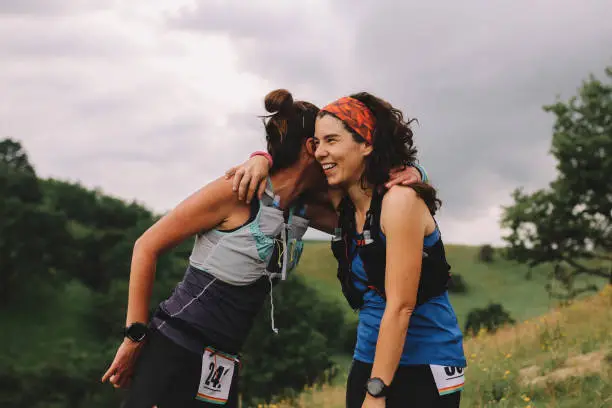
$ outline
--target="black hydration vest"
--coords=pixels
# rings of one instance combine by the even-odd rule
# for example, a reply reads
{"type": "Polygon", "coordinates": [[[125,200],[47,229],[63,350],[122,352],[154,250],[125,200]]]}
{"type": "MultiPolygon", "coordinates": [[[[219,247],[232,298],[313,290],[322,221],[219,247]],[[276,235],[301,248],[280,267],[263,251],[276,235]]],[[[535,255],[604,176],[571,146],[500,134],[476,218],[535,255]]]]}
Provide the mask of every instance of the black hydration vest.
{"type": "MultiPolygon", "coordinates": [[[[356,310],[362,307],[364,294],[372,289],[385,299],[386,243],[382,236],[382,232],[380,228],[380,219],[383,195],[374,190],[372,200],[365,220],[361,242],[352,249],[352,244],[357,235],[355,224],[355,208],[348,196],[344,197],[339,206],[339,224],[335,232],[331,245],[332,251],[338,263],[337,275],[344,295],[352,309],[356,310]],[[352,272],[352,261],[358,252],[360,256],[367,276],[367,280],[362,279],[352,272]],[[358,289],[355,285],[355,281],[359,281],[368,289],[364,291],[358,289]]],[[[434,297],[441,295],[447,290],[450,277],[450,266],[446,260],[444,247],[441,238],[432,247],[423,247],[421,275],[417,295],[417,305],[421,305],[434,297]]]]}

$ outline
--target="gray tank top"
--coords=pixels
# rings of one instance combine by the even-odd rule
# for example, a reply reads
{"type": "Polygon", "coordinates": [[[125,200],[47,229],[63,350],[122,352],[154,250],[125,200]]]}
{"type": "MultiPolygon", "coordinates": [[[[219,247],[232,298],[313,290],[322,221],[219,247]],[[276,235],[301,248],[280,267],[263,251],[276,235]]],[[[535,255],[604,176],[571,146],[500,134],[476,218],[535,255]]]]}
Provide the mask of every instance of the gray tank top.
{"type": "Polygon", "coordinates": [[[278,198],[274,194],[268,178],[268,188],[256,207],[252,207],[253,213],[248,223],[228,233],[214,229],[197,234],[184,278],[175,288],[171,296],[160,304],[152,319],[151,325],[180,345],[200,355],[206,346],[211,345],[230,354],[239,352],[268,293],[272,304],[271,319],[272,328],[275,332],[272,288],[278,282],[286,279],[288,273],[297,266],[303,249],[303,236],[310,222],[304,217],[305,208],[298,205],[291,207],[287,219],[278,205],[278,198]]]}

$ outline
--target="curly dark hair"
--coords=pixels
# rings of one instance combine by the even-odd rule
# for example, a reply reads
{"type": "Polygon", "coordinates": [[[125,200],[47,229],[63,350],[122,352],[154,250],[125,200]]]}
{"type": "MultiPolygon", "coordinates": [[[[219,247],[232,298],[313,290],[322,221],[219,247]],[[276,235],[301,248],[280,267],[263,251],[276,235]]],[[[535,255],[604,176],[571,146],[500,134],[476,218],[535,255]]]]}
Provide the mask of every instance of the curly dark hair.
{"type": "MultiPolygon", "coordinates": [[[[365,158],[365,169],[360,181],[364,189],[370,186],[381,189],[389,179],[390,170],[396,168],[404,169],[408,164],[416,162],[417,150],[413,142],[413,132],[410,126],[416,119],[405,120],[403,113],[388,102],[367,92],[358,92],[349,96],[360,101],[372,112],[376,120],[373,138],[373,152],[365,158]]],[[[429,184],[418,182],[410,185],[425,202],[431,214],[435,214],[442,202],[437,196],[437,190],[429,184]]],[[[343,121],[345,127],[352,135],[355,141],[362,143],[367,141],[343,121]]],[[[334,115],[325,111],[320,111],[317,116],[334,115]]]]}
{"type": "Polygon", "coordinates": [[[291,93],[285,89],[277,89],[267,94],[264,102],[266,110],[272,114],[263,117],[266,133],[267,149],[273,159],[273,166],[270,170],[270,173],[289,167],[297,161],[305,139],[313,138],[315,123],[319,108],[310,102],[302,101],[294,101],[291,93]]]}

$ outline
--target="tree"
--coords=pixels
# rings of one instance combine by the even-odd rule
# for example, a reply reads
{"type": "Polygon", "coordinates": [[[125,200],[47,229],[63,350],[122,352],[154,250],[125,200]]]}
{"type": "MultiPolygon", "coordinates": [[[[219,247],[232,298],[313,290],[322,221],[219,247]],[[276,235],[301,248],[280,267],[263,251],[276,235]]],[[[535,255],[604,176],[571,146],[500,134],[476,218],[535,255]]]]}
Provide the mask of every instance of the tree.
{"type": "Polygon", "coordinates": [[[27,154],[20,143],[12,139],[8,138],[0,141],[0,162],[7,164],[12,169],[31,174],[35,174],[34,168],[30,164],[27,154]]]}
{"type": "Polygon", "coordinates": [[[42,279],[46,281],[57,281],[57,275],[69,258],[70,238],[66,228],[67,221],[63,215],[44,206],[38,180],[33,168],[27,160],[27,155],[19,143],[8,139],[0,141],[0,305],[4,306],[14,298],[16,290],[25,288],[30,289],[37,285],[36,279],[42,279]]]}
{"type": "Polygon", "coordinates": [[[544,110],[555,115],[551,152],[557,161],[557,178],[546,188],[527,195],[520,188],[513,192],[514,204],[503,209],[502,226],[510,229],[510,234],[503,238],[509,245],[507,253],[510,258],[527,264],[531,267],[544,263],[555,264],[552,279],[562,277],[560,285],[570,291],[571,298],[596,286],[576,287],[575,282],[577,277],[583,275],[607,278],[612,284],[612,183],[610,179],[612,172],[612,66],[605,70],[605,81],[600,80],[591,75],[583,82],[576,95],[566,102],[558,101],[551,105],[544,106],[544,110]]]}
{"type": "Polygon", "coordinates": [[[273,288],[275,326],[280,330],[278,334],[272,333],[270,317],[270,303],[266,302],[258,315],[251,332],[244,347],[241,387],[243,402],[246,406],[257,406],[258,403],[269,402],[273,397],[277,399],[296,397],[305,387],[331,379],[337,373],[331,357],[332,352],[339,350],[345,341],[342,330],[345,325],[344,311],[340,303],[322,298],[298,275],[291,275],[286,281],[273,288]]]}
{"type": "Polygon", "coordinates": [[[495,251],[493,247],[489,244],[484,244],[480,249],[478,257],[481,262],[488,263],[492,263],[494,259],[494,253],[495,251]]]}
{"type": "Polygon", "coordinates": [[[483,329],[490,333],[494,333],[499,328],[505,325],[511,325],[515,323],[515,321],[510,315],[508,311],[504,309],[501,304],[494,303],[490,303],[486,308],[476,308],[471,310],[468,315],[464,329],[465,333],[478,334],[482,328],[483,329]]]}

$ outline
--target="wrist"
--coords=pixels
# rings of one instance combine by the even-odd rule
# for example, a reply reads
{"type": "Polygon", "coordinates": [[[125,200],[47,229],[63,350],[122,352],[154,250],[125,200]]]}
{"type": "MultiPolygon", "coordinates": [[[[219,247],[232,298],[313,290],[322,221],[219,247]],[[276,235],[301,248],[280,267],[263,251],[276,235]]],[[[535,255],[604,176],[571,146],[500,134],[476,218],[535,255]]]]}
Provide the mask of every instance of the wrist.
{"type": "Polygon", "coordinates": [[[424,167],[420,165],[417,163],[411,163],[413,162],[407,164],[407,165],[416,169],[420,174],[421,178],[421,182],[426,183],[428,183],[428,178],[427,173],[424,168],[424,167]]]}
{"type": "Polygon", "coordinates": [[[381,398],[386,396],[388,391],[389,387],[380,377],[373,377],[368,379],[365,386],[367,395],[371,397],[376,399],[381,398]]]}
{"type": "Polygon", "coordinates": [[[269,166],[269,168],[272,168],[273,166],[273,161],[272,157],[269,153],[262,151],[256,151],[252,153],[251,154],[249,157],[250,158],[257,156],[262,156],[266,158],[268,162],[269,166]]]}
{"type": "Polygon", "coordinates": [[[123,331],[124,341],[129,342],[135,344],[141,343],[147,337],[149,333],[149,329],[147,325],[141,322],[134,322],[124,327],[123,331]]]}

